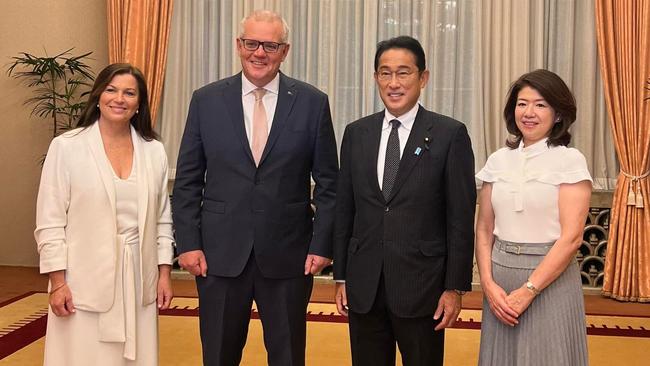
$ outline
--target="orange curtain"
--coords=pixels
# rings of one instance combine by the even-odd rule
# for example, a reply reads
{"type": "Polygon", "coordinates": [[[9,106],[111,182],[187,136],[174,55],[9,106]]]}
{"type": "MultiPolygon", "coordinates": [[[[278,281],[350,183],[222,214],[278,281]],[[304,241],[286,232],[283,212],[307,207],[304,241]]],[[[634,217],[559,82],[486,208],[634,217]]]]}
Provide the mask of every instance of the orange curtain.
{"type": "Polygon", "coordinates": [[[650,180],[648,176],[650,141],[650,100],[644,100],[650,93],[643,87],[650,76],[650,0],[595,0],[598,52],[605,89],[605,96],[621,171],[618,177],[610,217],[610,232],[607,246],[603,295],[623,301],[650,302],[650,180]]]}
{"type": "Polygon", "coordinates": [[[171,19],[173,0],[107,0],[109,52],[109,63],[126,62],[138,67],[144,74],[147,82],[152,119],[152,123],[155,123],[163,87],[168,46],[169,32],[171,25],[171,19]]]}

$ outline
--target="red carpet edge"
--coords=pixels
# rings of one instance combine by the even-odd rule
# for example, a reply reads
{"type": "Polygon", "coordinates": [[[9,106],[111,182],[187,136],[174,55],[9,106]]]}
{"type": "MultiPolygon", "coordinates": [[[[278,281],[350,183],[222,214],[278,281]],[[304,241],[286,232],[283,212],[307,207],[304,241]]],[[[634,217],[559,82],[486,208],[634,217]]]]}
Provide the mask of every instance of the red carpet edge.
{"type": "MultiPolygon", "coordinates": [[[[37,340],[45,335],[47,320],[47,310],[41,310],[5,328],[0,330],[0,359],[4,358],[37,340]]],[[[608,336],[650,338],[650,331],[644,327],[634,328],[630,326],[624,327],[610,327],[603,325],[587,324],[587,334],[594,336],[608,336]]],[[[336,313],[314,313],[310,311],[305,315],[308,322],[316,322],[347,323],[347,318],[336,313]]],[[[198,316],[198,307],[175,307],[167,310],[160,311],[160,316],[198,316]]],[[[455,329],[462,329],[479,330],[482,324],[471,318],[467,319],[459,318],[453,327],[455,329]]],[[[38,292],[29,292],[1,303],[1,308],[38,292]]],[[[251,319],[259,319],[259,314],[254,308],[251,312],[251,319]]]]}

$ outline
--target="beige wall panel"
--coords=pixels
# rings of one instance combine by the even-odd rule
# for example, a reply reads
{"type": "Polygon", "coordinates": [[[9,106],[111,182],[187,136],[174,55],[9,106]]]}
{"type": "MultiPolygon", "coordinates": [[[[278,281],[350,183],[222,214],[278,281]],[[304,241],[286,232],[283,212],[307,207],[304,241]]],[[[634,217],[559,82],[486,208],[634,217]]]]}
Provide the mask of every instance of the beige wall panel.
{"type": "Polygon", "coordinates": [[[38,266],[38,258],[34,237],[35,204],[41,169],[39,159],[47,150],[51,137],[51,122],[30,117],[30,107],[23,105],[23,101],[30,96],[29,88],[6,76],[6,67],[12,57],[23,51],[39,55],[44,54],[44,48],[50,56],[74,46],[76,54],[92,51],[94,60],[89,63],[95,73],[108,64],[106,8],[105,0],[0,0],[0,74],[0,265],[38,266]]]}

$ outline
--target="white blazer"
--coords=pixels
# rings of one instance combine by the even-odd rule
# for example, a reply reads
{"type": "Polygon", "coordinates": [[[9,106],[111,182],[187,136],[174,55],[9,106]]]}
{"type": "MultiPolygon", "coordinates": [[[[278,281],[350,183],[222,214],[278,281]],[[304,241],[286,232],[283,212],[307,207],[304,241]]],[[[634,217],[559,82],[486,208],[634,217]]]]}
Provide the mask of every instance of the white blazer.
{"type": "MultiPolygon", "coordinates": [[[[40,257],[40,273],[46,273],[64,269],[67,283],[71,291],[75,307],[85,311],[106,312],[111,308],[114,300],[118,252],[114,181],[112,169],[104,150],[98,123],[84,129],[75,129],[55,138],[50,145],[43,169],[38,193],[35,236],[40,257]]],[[[162,144],[158,140],[146,141],[131,127],[134,148],[138,198],[138,219],[142,299],[142,305],[155,302],[157,295],[158,264],[172,264],[173,248],[172,224],[167,186],[167,158],[162,144]]]]}

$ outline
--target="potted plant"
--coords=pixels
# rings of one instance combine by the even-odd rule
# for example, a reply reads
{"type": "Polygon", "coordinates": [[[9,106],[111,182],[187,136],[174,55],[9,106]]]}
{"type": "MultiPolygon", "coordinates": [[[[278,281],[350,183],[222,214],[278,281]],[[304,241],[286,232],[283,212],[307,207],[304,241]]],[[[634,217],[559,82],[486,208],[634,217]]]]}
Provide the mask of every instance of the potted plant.
{"type": "Polygon", "coordinates": [[[92,70],[85,62],[89,58],[90,52],[79,55],[71,55],[72,48],[53,56],[38,56],[24,52],[13,58],[13,62],[6,67],[8,76],[24,81],[28,87],[33,89],[33,96],[26,100],[24,104],[33,106],[30,116],[37,116],[43,118],[51,118],[53,138],[73,128],[78,117],[85,106],[84,96],[88,94],[94,78],[92,70]]]}

